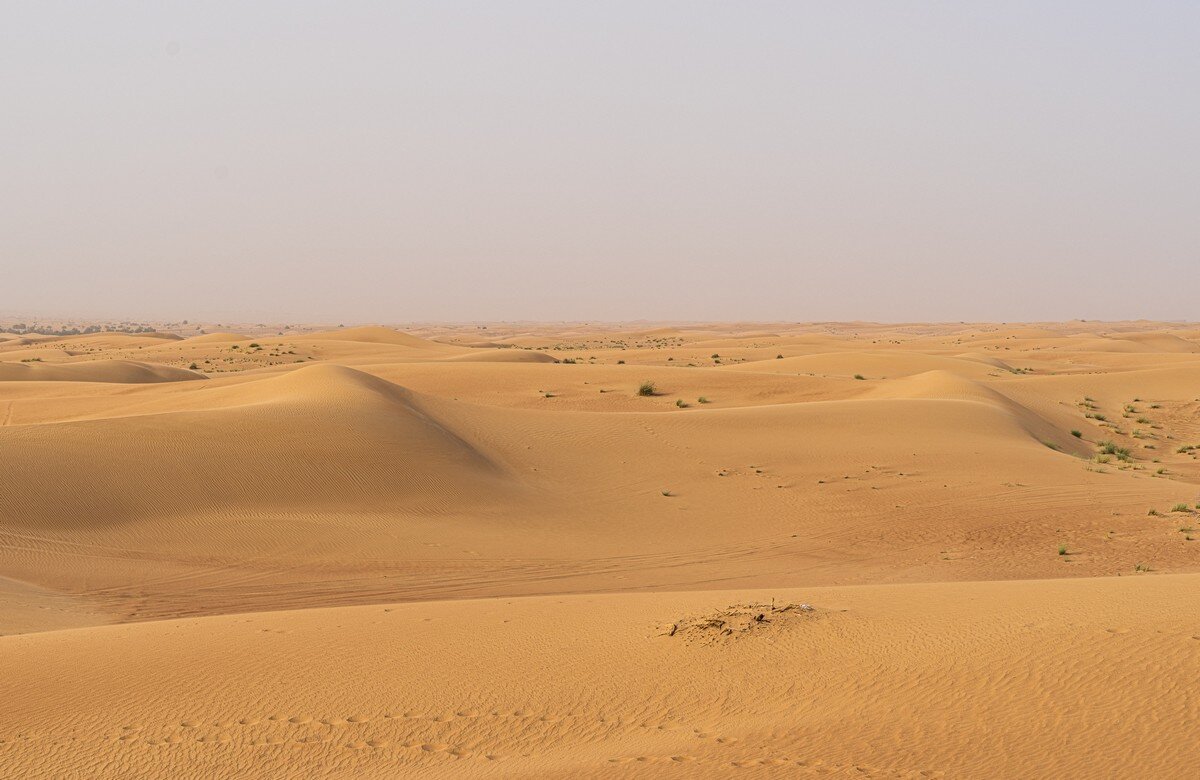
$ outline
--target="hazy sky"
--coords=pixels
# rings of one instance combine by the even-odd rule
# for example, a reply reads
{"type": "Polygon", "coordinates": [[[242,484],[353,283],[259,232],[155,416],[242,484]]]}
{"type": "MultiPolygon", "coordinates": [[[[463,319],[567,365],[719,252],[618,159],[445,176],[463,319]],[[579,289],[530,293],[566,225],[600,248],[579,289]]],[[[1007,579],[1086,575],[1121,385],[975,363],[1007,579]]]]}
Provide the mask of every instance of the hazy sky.
{"type": "Polygon", "coordinates": [[[961,320],[1195,318],[1200,304],[1200,2],[495,2],[1,3],[0,9],[0,312],[177,318],[374,321],[537,319],[961,320]]]}

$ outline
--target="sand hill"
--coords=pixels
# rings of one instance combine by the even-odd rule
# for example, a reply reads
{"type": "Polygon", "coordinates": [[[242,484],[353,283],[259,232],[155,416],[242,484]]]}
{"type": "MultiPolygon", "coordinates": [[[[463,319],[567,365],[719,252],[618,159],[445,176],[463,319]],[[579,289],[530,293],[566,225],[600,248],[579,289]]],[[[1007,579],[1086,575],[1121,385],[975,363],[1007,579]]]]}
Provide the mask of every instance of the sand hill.
{"type": "Polygon", "coordinates": [[[0,340],[0,777],[36,777],[1187,777],[1200,756],[1186,735],[1200,694],[1200,331],[1158,323],[1076,323],[1019,325],[822,323],[668,326],[489,326],[484,347],[475,328],[350,328],[266,337],[219,333],[185,339],[122,336],[0,340]]]}

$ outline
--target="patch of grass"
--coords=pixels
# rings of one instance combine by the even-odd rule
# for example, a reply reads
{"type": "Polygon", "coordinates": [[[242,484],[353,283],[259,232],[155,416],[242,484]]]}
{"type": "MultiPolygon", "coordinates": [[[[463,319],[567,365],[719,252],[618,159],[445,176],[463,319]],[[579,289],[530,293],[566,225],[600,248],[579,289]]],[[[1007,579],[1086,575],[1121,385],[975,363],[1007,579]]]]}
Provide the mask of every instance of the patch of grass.
{"type": "Polygon", "coordinates": [[[1171,512],[1191,512],[1189,505],[1186,503],[1177,503],[1172,507],[1171,512]]]}
{"type": "Polygon", "coordinates": [[[675,405],[679,408],[687,408],[689,405],[681,399],[677,399],[675,405]]]}
{"type": "Polygon", "coordinates": [[[1073,437],[1080,438],[1082,437],[1082,432],[1076,429],[1072,429],[1070,432],[1073,437]]]}
{"type": "Polygon", "coordinates": [[[1144,417],[1139,417],[1135,420],[1138,424],[1147,425],[1151,425],[1151,420],[1143,416],[1144,417]]]}
{"type": "Polygon", "coordinates": [[[1147,564],[1139,563],[1135,565],[1135,572],[1150,572],[1151,568],[1147,564]]]}
{"type": "Polygon", "coordinates": [[[1125,461],[1131,461],[1131,454],[1128,448],[1117,445],[1110,440],[1105,440],[1098,443],[1098,447],[1100,454],[1107,455],[1114,455],[1118,460],[1125,461]]]}
{"type": "Polygon", "coordinates": [[[657,394],[657,388],[654,382],[650,381],[644,381],[639,387],[637,393],[640,396],[653,396],[657,394]]]}
{"type": "Polygon", "coordinates": [[[776,359],[783,359],[784,356],[781,354],[777,354],[776,359]]]}
{"type": "Polygon", "coordinates": [[[1068,549],[1066,545],[1061,545],[1061,543],[1058,547],[1058,556],[1066,556],[1068,553],[1068,549]]]}
{"type": "Polygon", "coordinates": [[[703,404],[705,404],[710,403],[708,399],[706,397],[702,396],[698,398],[698,403],[703,404]]]}
{"type": "Polygon", "coordinates": [[[856,380],[865,380],[864,376],[860,374],[855,374],[853,378],[856,380]]]}
{"type": "Polygon", "coordinates": [[[616,364],[621,365],[625,364],[625,360],[621,359],[622,360],[618,360],[616,364]]]}
{"type": "Polygon", "coordinates": [[[1156,508],[1152,508],[1148,511],[1147,515],[1150,516],[1161,516],[1161,514],[1156,508]]]}
{"type": "Polygon", "coordinates": [[[198,366],[197,363],[193,362],[189,365],[189,370],[198,370],[198,366]]]}

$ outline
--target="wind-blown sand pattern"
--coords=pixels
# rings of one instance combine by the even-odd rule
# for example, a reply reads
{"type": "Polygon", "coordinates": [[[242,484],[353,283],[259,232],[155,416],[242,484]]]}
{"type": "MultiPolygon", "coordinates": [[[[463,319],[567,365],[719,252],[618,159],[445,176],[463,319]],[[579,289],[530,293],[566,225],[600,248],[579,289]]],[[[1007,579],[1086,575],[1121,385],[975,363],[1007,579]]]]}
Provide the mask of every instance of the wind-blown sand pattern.
{"type": "Polygon", "coordinates": [[[1191,733],[1200,705],[1200,329],[1166,323],[1068,323],[1025,325],[748,324],[634,328],[574,324],[300,330],[5,338],[0,349],[0,776],[29,778],[156,777],[1192,777],[1200,756],[1191,733]]]}

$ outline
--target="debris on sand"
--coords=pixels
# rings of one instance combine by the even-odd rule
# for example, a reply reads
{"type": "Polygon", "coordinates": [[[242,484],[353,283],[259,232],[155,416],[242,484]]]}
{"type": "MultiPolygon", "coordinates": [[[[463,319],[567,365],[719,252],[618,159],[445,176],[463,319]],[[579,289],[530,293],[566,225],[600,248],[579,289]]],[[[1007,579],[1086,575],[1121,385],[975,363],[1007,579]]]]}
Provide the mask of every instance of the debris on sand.
{"type": "Polygon", "coordinates": [[[662,635],[669,637],[681,636],[691,640],[705,640],[714,641],[727,638],[734,638],[784,628],[808,617],[817,617],[818,609],[807,603],[793,603],[777,604],[773,601],[769,603],[735,604],[715,613],[684,618],[665,626],[662,635]]]}

